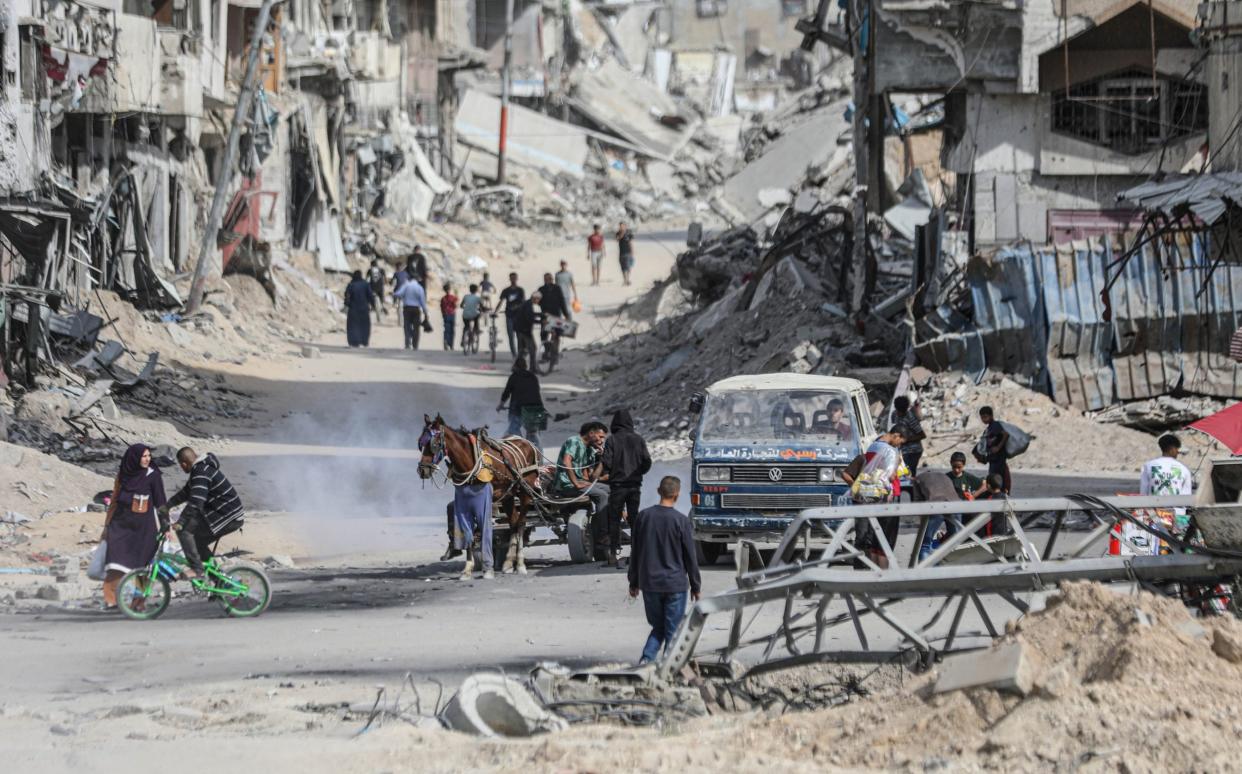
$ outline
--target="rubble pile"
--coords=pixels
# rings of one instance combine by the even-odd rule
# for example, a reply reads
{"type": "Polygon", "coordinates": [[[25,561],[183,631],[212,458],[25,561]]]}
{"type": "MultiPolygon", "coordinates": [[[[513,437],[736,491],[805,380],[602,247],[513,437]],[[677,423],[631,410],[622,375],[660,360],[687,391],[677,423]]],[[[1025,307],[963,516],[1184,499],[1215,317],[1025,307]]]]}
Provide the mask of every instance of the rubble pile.
{"type": "MultiPolygon", "coordinates": [[[[894,366],[858,367],[851,363],[897,363],[900,354],[892,351],[893,337],[859,336],[841,315],[825,310],[821,299],[782,278],[773,283],[772,290],[743,309],[738,304],[743,289],[737,288],[704,310],[662,319],[645,332],[626,335],[613,342],[593,345],[587,350],[591,357],[583,376],[590,383],[599,385],[598,391],[573,399],[591,413],[606,414],[617,407],[628,406],[642,424],[643,432],[656,443],[661,456],[684,456],[694,418],[689,414],[688,396],[727,376],[785,371],[860,377],[879,396],[896,382],[899,371],[894,366]]],[[[678,293],[676,282],[663,289],[678,293]]]]}
{"type": "MultiPolygon", "coordinates": [[[[776,701],[692,718],[695,696],[678,705],[671,693],[656,694],[630,690],[603,699],[585,683],[578,689],[592,699],[556,696],[556,709],[574,717],[608,714],[607,723],[586,723],[536,737],[538,742],[451,734],[423,725],[395,724],[387,738],[407,740],[413,750],[433,750],[444,767],[510,769],[571,765],[584,769],[660,770],[674,768],[760,770],[938,770],[1038,771],[1079,768],[1086,762],[1114,771],[1229,770],[1242,750],[1236,696],[1242,688],[1242,626],[1232,617],[1193,620],[1180,602],[1142,592],[1124,595],[1095,583],[1064,584],[1041,611],[1019,620],[993,648],[1020,651],[1021,672],[957,691],[942,684],[948,662],[916,677],[887,666],[871,667],[860,681],[825,664],[784,670],[744,681],[745,695],[760,693],[776,701]],[[784,696],[792,708],[826,695],[826,707],[788,713],[784,696]],[[844,703],[831,701],[844,693],[853,699],[844,703]],[[618,728],[616,722],[653,728],[618,728]]],[[[700,688],[708,709],[727,706],[734,694],[713,680],[700,688]]],[[[366,705],[353,718],[366,718],[366,705]]]]}
{"type": "Polygon", "coordinates": [[[145,442],[167,457],[197,439],[213,437],[211,423],[249,418],[254,406],[249,396],[228,385],[226,374],[217,370],[220,364],[242,365],[251,357],[295,356],[298,340],[316,337],[339,324],[335,314],[337,295],[320,285],[321,274],[308,256],[274,263],[268,280],[274,295],[253,275],[233,274],[210,284],[202,312],[190,317],[138,309],[114,292],[102,290],[92,293],[83,311],[97,316],[100,326],[93,347],[67,347],[37,372],[31,386],[13,383],[6,394],[9,406],[0,405],[6,439],[108,475],[114,473],[116,460],[130,443],[145,442]],[[103,357],[114,346],[117,358],[103,357]]]}
{"type": "MultiPolygon", "coordinates": [[[[1075,471],[1086,474],[1103,471],[1129,472],[1136,476],[1143,463],[1157,455],[1156,434],[1100,421],[1098,417],[1071,407],[1059,406],[1044,393],[1027,389],[1002,374],[989,374],[977,385],[971,377],[960,373],[934,374],[922,367],[911,368],[910,381],[912,392],[918,396],[925,433],[923,466],[947,467],[952,451],[969,453],[984,429],[977,412],[983,406],[992,406],[997,419],[1014,424],[1030,433],[1032,440],[1028,452],[1010,461],[1013,468],[1075,471]]],[[[1183,433],[1182,460],[1195,471],[1204,458],[1219,451],[1214,442],[1199,433],[1183,433]]]]}

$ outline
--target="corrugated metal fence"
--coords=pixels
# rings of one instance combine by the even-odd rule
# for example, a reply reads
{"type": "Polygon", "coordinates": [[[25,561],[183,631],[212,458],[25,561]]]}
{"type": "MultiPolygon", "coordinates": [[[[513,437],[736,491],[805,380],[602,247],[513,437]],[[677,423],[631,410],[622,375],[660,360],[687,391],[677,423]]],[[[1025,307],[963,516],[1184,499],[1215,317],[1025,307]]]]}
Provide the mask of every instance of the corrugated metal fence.
{"type": "Polygon", "coordinates": [[[1219,397],[1242,397],[1242,368],[1228,357],[1230,339],[1242,316],[1242,266],[1222,264],[1214,268],[1201,240],[1195,239],[1149,245],[1129,260],[1109,292],[1107,309],[1101,298],[1108,268],[1117,257],[1110,240],[1078,242],[1037,251],[1024,248],[1008,249],[987,260],[976,260],[968,274],[974,309],[973,320],[954,323],[942,309],[933,324],[920,326],[921,341],[916,348],[922,362],[929,367],[978,373],[980,347],[985,367],[1004,372],[1030,387],[1049,393],[1059,404],[1097,410],[1118,400],[1138,400],[1180,390],[1219,397]]]}

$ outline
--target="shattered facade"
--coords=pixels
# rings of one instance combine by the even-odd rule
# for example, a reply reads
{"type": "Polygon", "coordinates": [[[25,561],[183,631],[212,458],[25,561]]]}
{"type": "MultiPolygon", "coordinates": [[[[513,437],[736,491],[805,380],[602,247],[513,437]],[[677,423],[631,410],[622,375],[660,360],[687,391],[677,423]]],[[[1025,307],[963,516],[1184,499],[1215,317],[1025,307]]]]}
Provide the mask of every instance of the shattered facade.
{"type": "Polygon", "coordinates": [[[1188,0],[1057,3],[1047,0],[1032,3],[984,2],[925,3],[919,0],[894,0],[878,3],[877,89],[886,92],[933,92],[945,94],[945,168],[959,176],[955,204],[970,220],[975,244],[1002,244],[1016,240],[1045,243],[1115,232],[1131,225],[1132,212],[1116,206],[1116,194],[1156,173],[1180,170],[1196,156],[1206,139],[1208,107],[1203,68],[1190,34],[1195,27],[1195,3],[1188,0]]]}

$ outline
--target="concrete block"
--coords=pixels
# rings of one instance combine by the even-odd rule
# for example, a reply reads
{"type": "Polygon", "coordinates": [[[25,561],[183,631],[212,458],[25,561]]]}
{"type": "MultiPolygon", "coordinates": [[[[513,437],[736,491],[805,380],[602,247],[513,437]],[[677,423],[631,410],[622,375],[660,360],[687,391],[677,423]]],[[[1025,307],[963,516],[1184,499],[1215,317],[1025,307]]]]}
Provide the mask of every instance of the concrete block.
{"type": "Polygon", "coordinates": [[[489,737],[527,737],[540,732],[565,730],[569,725],[564,719],[551,713],[538,703],[522,683],[496,673],[477,673],[467,678],[439,716],[445,726],[453,730],[489,737]]]}
{"type": "Polygon", "coordinates": [[[46,585],[39,588],[36,594],[38,599],[49,601],[61,601],[61,593],[59,587],[52,585],[46,585]]]}
{"type": "Polygon", "coordinates": [[[1229,632],[1222,628],[1218,628],[1213,631],[1212,649],[1219,657],[1231,663],[1238,664],[1242,663],[1242,637],[1234,633],[1229,632]]]}
{"type": "Polygon", "coordinates": [[[309,359],[321,358],[321,352],[318,347],[307,345],[301,347],[301,357],[309,359]]]}
{"type": "Polygon", "coordinates": [[[1032,656],[1027,654],[1022,643],[1004,643],[985,651],[963,654],[945,659],[940,669],[934,692],[940,693],[977,688],[987,688],[995,690],[1012,692],[1025,696],[1032,688],[1035,670],[1032,656]]]}

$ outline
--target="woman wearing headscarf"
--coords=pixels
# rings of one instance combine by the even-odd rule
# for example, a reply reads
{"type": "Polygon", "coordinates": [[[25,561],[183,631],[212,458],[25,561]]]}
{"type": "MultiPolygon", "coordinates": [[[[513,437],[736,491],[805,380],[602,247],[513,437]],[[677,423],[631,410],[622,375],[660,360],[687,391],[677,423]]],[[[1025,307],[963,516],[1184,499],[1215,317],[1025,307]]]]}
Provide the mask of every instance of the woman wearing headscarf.
{"type": "Polygon", "coordinates": [[[159,532],[156,511],[167,503],[161,472],[151,464],[151,449],[143,444],[133,444],[124,454],[114,486],[113,496],[106,515],[103,537],[107,542],[106,555],[106,575],[103,586],[105,609],[115,609],[117,602],[117,588],[120,580],[126,572],[148,565],[156,552],[159,532]]]}
{"type": "Polygon", "coordinates": [[[374,294],[369,283],[364,278],[362,272],[355,270],[344,294],[344,303],[347,310],[347,339],[349,347],[364,347],[369,346],[371,327],[370,311],[374,302],[374,294]]]}

